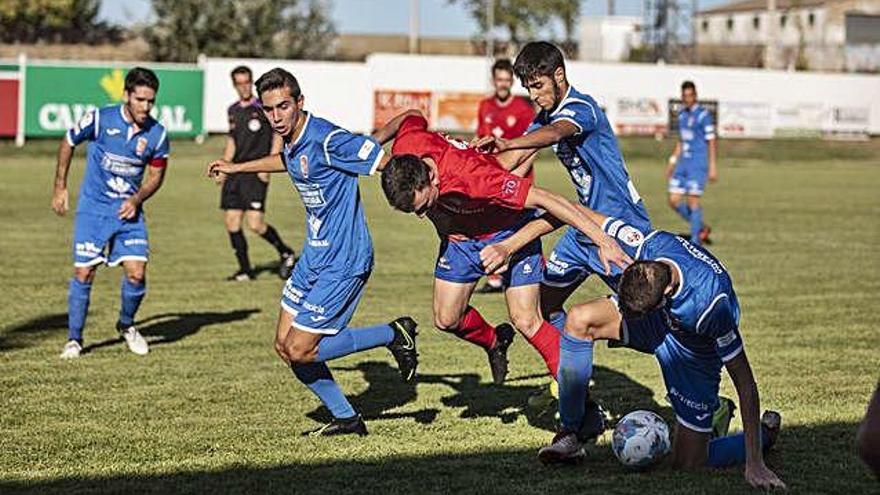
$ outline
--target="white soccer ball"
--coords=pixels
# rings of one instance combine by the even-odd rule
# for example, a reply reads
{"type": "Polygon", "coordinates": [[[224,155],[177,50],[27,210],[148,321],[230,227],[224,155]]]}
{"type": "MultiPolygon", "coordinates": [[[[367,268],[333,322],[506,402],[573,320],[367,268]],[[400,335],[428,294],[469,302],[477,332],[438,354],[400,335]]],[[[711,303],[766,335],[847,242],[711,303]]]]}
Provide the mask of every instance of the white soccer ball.
{"type": "Polygon", "coordinates": [[[671,446],[668,426],[664,420],[654,412],[645,410],[638,410],[629,413],[618,422],[612,436],[612,449],[615,455],[624,466],[635,468],[645,468],[654,464],[664,457],[670,450],[671,446]]]}

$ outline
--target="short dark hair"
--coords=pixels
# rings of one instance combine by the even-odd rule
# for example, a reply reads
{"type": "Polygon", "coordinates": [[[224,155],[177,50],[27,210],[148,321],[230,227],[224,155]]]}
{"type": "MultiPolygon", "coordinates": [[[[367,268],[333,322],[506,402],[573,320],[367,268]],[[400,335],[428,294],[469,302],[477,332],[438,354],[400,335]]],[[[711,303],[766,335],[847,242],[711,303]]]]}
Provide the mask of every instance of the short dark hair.
{"type": "Polygon", "coordinates": [[[565,68],[563,54],[559,48],[549,42],[541,41],[527,43],[521,50],[517,56],[513,69],[517,77],[524,83],[537,77],[544,76],[548,76],[552,78],[557,68],[565,68]]]}
{"type": "Polygon", "coordinates": [[[256,88],[259,96],[268,91],[285,87],[289,89],[291,96],[296,99],[301,96],[301,90],[298,82],[294,75],[279,67],[277,67],[265,73],[256,81],[256,88]]]}
{"type": "Polygon", "coordinates": [[[230,75],[234,82],[234,80],[236,75],[241,74],[246,74],[249,79],[253,80],[252,70],[248,67],[243,65],[239,65],[232,70],[230,75]]]}
{"type": "Polygon", "coordinates": [[[496,71],[505,71],[512,75],[513,75],[514,71],[513,70],[513,66],[510,60],[506,58],[502,58],[497,60],[492,67],[492,76],[494,76],[496,71]]]}
{"type": "Polygon", "coordinates": [[[126,75],[124,85],[124,90],[130,93],[134,91],[137,86],[145,86],[152,89],[156,92],[158,92],[159,86],[159,79],[153,71],[149,69],[141,67],[133,67],[126,75]]]}
{"type": "Polygon", "coordinates": [[[409,154],[392,156],[383,170],[381,179],[383,192],[390,205],[394,208],[404,212],[410,213],[414,211],[415,192],[429,185],[430,183],[429,167],[424,161],[415,155],[409,154]]]}
{"type": "Polygon", "coordinates": [[[625,317],[634,318],[643,317],[658,307],[663,299],[665,291],[672,279],[671,268],[667,264],[656,261],[641,260],[634,263],[625,269],[621,278],[618,289],[619,302],[621,311],[625,317]]]}
{"type": "Polygon", "coordinates": [[[681,85],[681,90],[683,91],[687,89],[692,89],[690,90],[696,91],[696,88],[695,83],[689,80],[685,80],[681,85]]]}

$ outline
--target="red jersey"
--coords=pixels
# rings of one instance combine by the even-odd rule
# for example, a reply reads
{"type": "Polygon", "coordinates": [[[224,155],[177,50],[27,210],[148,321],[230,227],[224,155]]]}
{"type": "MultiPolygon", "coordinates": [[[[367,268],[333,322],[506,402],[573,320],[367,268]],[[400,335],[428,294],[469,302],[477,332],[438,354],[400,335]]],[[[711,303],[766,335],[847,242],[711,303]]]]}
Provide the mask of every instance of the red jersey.
{"type": "Polygon", "coordinates": [[[531,218],[531,210],[524,210],[526,198],[532,185],[532,179],[516,176],[505,170],[493,155],[468,148],[466,143],[427,130],[428,123],[423,117],[411,116],[402,122],[392,147],[392,155],[412,154],[422,158],[431,158],[436,164],[439,175],[439,197],[427,214],[441,236],[448,236],[454,239],[486,237],[506,229],[517,228],[531,218]]]}
{"type": "Polygon", "coordinates": [[[512,139],[523,135],[532,121],[535,115],[533,107],[525,98],[517,96],[511,96],[505,104],[500,104],[494,95],[480,101],[478,112],[478,126],[476,134],[480,137],[491,135],[506,139],[512,139]]]}

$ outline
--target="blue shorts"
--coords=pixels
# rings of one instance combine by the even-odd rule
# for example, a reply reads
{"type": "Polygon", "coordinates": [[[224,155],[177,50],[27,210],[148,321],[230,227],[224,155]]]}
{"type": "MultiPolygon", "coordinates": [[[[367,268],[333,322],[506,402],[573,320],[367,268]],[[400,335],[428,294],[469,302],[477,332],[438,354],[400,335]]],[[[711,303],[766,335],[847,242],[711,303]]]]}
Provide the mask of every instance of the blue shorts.
{"type": "Polygon", "coordinates": [[[363,294],[370,272],[345,278],[318,277],[310,279],[304,275],[305,270],[295,269],[284,286],[281,299],[281,307],[293,316],[292,326],[297,329],[313,333],[332,335],[347,327],[363,294]]]}
{"type": "Polygon", "coordinates": [[[565,287],[584,281],[591,273],[596,273],[610,289],[616,292],[622,270],[615,265],[611,265],[611,276],[605,275],[597,246],[587,237],[573,227],[569,227],[555,246],[547,261],[544,273],[543,283],[549,286],[558,287],[565,287]]]}
{"type": "MultiPolygon", "coordinates": [[[[711,347],[686,346],[681,337],[673,333],[670,324],[663,311],[655,311],[642,318],[636,319],[624,319],[621,328],[621,343],[626,347],[643,352],[654,354],[659,363],[667,390],[667,397],[675,412],[678,422],[689,429],[699,432],[711,432],[714,412],[718,406],[718,397],[722,362],[716,350],[711,347]]],[[[617,305],[616,295],[609,298],[617,305]]]]}
{"type": "Polygon", "coordinates": [[[110,266],[115,266],[126,260],[148,261],[149,249],[148,238],[144,216],[141,212],[134,220],[122,220],[115,216],[108,216],[79,212],[75,216],[73,251],[73,258],[75,267],[89,267],[105,262],[110,266]]]}
{"type": "Polygon", "coordinates": [[[686,159],[679,162],[676,166],[668,184],[668,192],[674,194],[682,194],[699,196],[703,194],[708,176],[708,169],[707,165],[686,159]]]}
{"type": "MultiPolygon", "coordinates": [[[[500,242],[512,235],[513,231],[504,231],[484,240],[470,240],[457,241],[446,239],[442,240],[435,268],[435,278],[456,283],[474,283],[486,274],[480,259],[480,251],[486,246],[500,242]]],[[[502,275],[502,286],[507,287],[514,287],[537,284],[541,283],[544,264],[541,241],[536,239],[512,255],[508,269],[502,275]]]]}

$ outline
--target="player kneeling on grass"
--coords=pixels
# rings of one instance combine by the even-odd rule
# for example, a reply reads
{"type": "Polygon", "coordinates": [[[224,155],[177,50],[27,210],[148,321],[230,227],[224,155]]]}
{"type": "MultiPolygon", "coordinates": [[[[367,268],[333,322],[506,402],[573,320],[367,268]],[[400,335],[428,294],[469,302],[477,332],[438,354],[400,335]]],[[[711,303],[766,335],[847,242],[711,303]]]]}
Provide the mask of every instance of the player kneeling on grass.
{"type": "MultiPolygon", "coordinates": [[[[396,136],[392,151],[393,156],[383,171],[382,188],[391,206],[401,211],[428,217],[435,226],[441,239],[435,272],[434,295],[434,312],[435,326],[487,350],[494,382],[503,383],[507,370],[507,351],[514,334],[507,324],[492,328],[469,303],[477,281],[496,267],[484,269],[479,255],[484,246],[504,240],[537,216],[534,209],[541,208],[581,231],[595,243],[607,273],[612,263],[622,268],[631,261],[618,245],[581,211],[563,197],[532,185],[532,179],[509,172],[499,163],[506,160],[527,160],[533,152],[514,152],[496,155],[485,154],[438,133],[427,131],[427,120],[416,112],[398,116],[376,134],[382,142],[396,136]]],[[[504,282],[509,315],[513,324],[541,355],[554,378],[558,367],[559,331],[540,317],[538,298],[543,262],[540,240],[533,240],[513,253],[504,282]]],[[[506,168],[517,170],[513,163],[506,168]]]]}
{"type": "MultiPolygon", "coordinates": [[[[562,340],[558,376],[560,395],[559,407],[562,426],[550,445],[540,450],[539,456],[543,462],[569,462],[582,459],[585,454],[577,435],[584,417],[583,395],[592,373],[593,340],[609,339],[629,348],[656,355],[678,423],[673,442],[673,462],[678,468],[723,467],[745,463],[745,478],[753,486],[763,488],[785,487],[784,483],[764,464],[762,449],[769,449],[779,432],[781,419],[778,413],[766,411],[761,419],[758,392],[738,328],[740,311],[730,276],[722,264],[708,251],[678,236],[662,231],[654,231],[647,235],[620,220],[599,216],[592,216],[607,234],[618,239],[620,244],[636,261],[623,272],[618,295],[594,300],[571,307],[562,340]],[[739,396],[745,433],[711,439],[713,412],[718,406],[721,365],[727,368],[739,396]]],[[[552,230],[553,226],[544,220],[536,220],[505,245],[485,257],[491,262],[534,236],[552,230]]]]}
{"type": "Polygon", "coordinates": [[[209,175],[261,172],[287,172],[300,195],[306,211],[306,238],[302,254],[283,290],[275,340],[275,351],[291,368],[295,376],[319,398],[333,416],[332,422],[313,433],[318,435],[367,434],[366,426],[335,382],[325,362],[357,352],[386,345],[398,363],[404,382],[415,379],[417,360],[415,342],[416,324],[410,317],[402,317],[390,323],[364,328],[348,327],[373,267],[373,247],[359,193],[358,176],[374,174],[386,158],[380,145],[370,137],[355,135],[302,109],[304,100],[296,77],[277,67],[259,78],[256,85],[262,108],[275,132],[281,135],[285,144],[281,153],[238,164],[218,160],[209,164],[209,175]]]}

